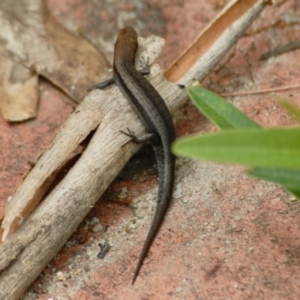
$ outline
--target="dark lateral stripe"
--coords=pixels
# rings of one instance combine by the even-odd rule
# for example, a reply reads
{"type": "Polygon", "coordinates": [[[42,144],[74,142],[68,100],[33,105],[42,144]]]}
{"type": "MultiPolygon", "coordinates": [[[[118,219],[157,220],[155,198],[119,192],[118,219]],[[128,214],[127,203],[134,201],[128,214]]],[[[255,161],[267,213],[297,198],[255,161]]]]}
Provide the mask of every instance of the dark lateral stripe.
{"type": "Polygon", "coordinates": [[[148,127],[156,133],[154,134],[160,135],[159,129],[157,128],[148,115],[144,107],[141,102],[142,101],[138,99],[134,93],[134,90],[129,89],[126,83],[126,77],[129,76],[125,74],[124,79],[118,70],[117,67],[114,67],[114,71],[117,78],[122,88],[127,95],[130,100],[129,101],[133,104],[131,105],[135,106],[141,117],[148,127]]]}

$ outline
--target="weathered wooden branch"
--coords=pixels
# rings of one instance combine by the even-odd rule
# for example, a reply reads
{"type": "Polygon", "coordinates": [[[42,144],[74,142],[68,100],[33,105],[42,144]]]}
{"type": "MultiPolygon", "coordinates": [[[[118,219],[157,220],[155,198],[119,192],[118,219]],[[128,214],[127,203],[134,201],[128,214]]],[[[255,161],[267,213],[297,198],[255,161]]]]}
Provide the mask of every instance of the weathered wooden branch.
{"type": "MultiPolygon", "coordinates": [[[[3,243],[0,248],[0,299],[18,299],[35,279],[47,264],[60,249],[100,196],[124,166],[132,155],[132,146],[127,137],[119,133],[119,130],[129,127],[138,135],[145,130],[121,94],[116,86],[110,88],[91,92],[71,115],[50,144],[47,150],[40,159],[19,188],[7,208],[1,225],[3,243]],[[87,136],[94,128],[96,130],[91,141],[76,164],[48,196],[38,205],[56,173],[70,154],[87,136]],[[29,212],[35,210],[28,216],[29,212]]],[[[190,85],[194,78],[203,79],[251,23],[264,7],[266,1],[261,0],[243,1],[231,1],[231,3],[197,40],[194,45],[201,41],[204,51],[197,52],[193,46],[174,65],[165,75],[176,84],[166,80],[163,73],[156,64],[151,69],[151,74],[148,78],[165,100],[172,113],[184,104],[186,97],[186,91],[178,87],[176,83],[190,85]],[[236,15],[240,8],[242,15],[236,15]]],[[[151,50],[147,55],[153,60],[155,56],[151,50]]],[[[158,43],[151,41],[152,46],[158,43]]]]}

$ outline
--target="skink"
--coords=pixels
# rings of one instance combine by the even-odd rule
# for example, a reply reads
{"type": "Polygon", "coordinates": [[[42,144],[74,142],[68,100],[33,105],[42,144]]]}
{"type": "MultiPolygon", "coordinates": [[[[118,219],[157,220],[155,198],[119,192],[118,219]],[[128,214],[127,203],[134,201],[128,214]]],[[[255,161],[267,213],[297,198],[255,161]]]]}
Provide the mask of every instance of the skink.
{"type": "Polygon", "coordinates": [[[132,282],[134,284],[147,253],[163,221],[171,200],[174,180],[175,162],[175,158],[170,151],[170,146],[175,138],[175,131],[170,113],[163,99],[155,89],[143,76],[140,72],[135,69],[135,58],[138,47],[137,36],[137,32],[131,27],[126,27],[119,32],[114,51],[113,78],[104,82],[96,84],[93,88],[103,88],[114,81],[117,84],[121,91],[150,134],[146,137],[136,138],[131,134],[127,134],[137,142],[144,142],[151,138],[151,143],[154,149],[158,166],[159,184],[157,206],[151,227],[141,252],[132,282]]]}

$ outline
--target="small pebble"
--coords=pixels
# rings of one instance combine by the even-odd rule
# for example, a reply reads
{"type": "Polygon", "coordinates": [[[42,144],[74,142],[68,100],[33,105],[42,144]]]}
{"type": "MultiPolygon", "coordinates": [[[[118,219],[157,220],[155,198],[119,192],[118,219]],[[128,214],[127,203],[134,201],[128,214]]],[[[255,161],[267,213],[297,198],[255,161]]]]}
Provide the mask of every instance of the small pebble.
{"type": "MultiPolygon", "coordinates": [[[[184,204],[188,203],[189,199],[186,197],[185,197],[180,201],[184,204]]],[[[175,197],[174,196],[174,198],[175,198],[175,197]]]]}
{"type": "MultiPolygon", "coordinates": [[[[176,199],[177,198],[181,197],[182,189],[182,184],[180,183],[176,185],[173,193],[172,197],[176,199]]],[[[183,199],[183,203],[185,203],[189,200],[186,198],[185,198],[186,200],[184,201],[183,199]]]]}
{"type": "Polygon", "coordinates": [[[99,223],[97,223],[94,227],[93,225],[92,232],[96,233],[101,232],[104,228],[104,226],[99,223]]]}
{"type": "Polygon", "coordinates": [[[62,281],[66,280],[65,279],[65,276],[63,272],[60,271],[56,273],[56,276],[57,280],[62,281]]]}
{"type": "Polygon", "coordinates": [[[67,241],[65,244],[66,249],[67,248],[71,248],[74,244],[74,242],[72,241],[67,241]]]}
{"type": "Polygon", "coordinates": [[[90,272],[90,268],[89,265],[85,265],[84,267],[84,271],[88,272],[89,270],[90,272]]]}
{"type": "Polygon", "coordinates": [[[176,288],[176,292],[182,292],[182,290],[183,290],[181,286],[179,286],[176,288]]]}
{"type": "Polygon", "coordinates": [[[137,224],[135,223],[130,223],[129,226],[129,228],[133,229],[137,228],[137,224]]]}
{"type": "Polygon", "coordinates": [[[117,197],[120,199],[124,199],[127,198],[128,192],[128,188],[127,187],[123,187],[121,191],[117,197]]]}
{"type": "Polygon", "coordinates": [[[93,217],[90,222],[90,225],[92,225],[100,222],[99,218],[95,217],[93,217]]]}
{"type": "Polygon", "coordinates": [[[237,216],[234,217],[235,220],[238,221],[242,218],[241,217],[237,215],[237,216]]]}

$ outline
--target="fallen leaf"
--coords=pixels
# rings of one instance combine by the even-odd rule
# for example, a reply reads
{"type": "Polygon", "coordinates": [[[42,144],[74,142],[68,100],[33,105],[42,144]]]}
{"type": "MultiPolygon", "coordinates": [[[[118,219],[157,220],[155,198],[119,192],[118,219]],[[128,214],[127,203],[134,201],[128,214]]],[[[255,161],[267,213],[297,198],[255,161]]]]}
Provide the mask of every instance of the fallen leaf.
{"type": "Polygon", "coordinates": [[[36,113],[38,98],[38,85],[37,80],[31,70],[35,70],[37,74],[46,78],[62,90],[76,102],[81,102],[85,95],[87,89],[102,78],[107,71],[109,64],[101,53],[83,37],[70,32],[60,25],[50,13],[43,1],[29,0],[20,0],[12,2],[8,0],[0,0],[0,39],[5,53],[0,57],[2,69],[6,71],[2,78],[2,93],[4,100],[0,103],[2,114],[7,121],[18,121],[34,117],[36,113]],[[14,79],[10,76],[17,73],[24,74],[16,81],[21,80],[22,84],[14,82],[14,86],[10,87],[14,79]],[[23,111],[18,112],[21,106],[23,111]]]}

